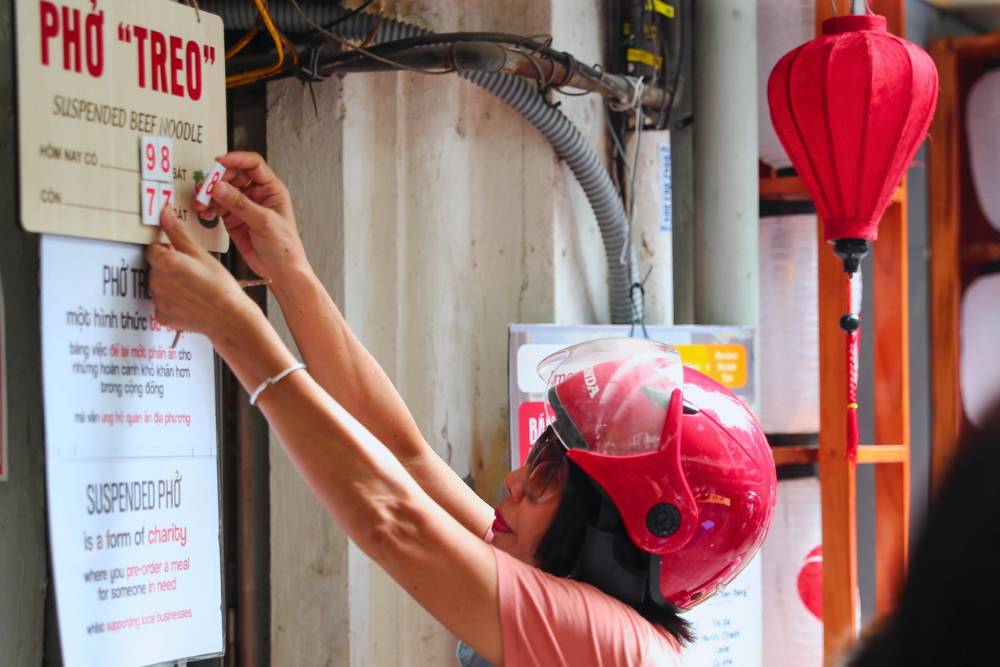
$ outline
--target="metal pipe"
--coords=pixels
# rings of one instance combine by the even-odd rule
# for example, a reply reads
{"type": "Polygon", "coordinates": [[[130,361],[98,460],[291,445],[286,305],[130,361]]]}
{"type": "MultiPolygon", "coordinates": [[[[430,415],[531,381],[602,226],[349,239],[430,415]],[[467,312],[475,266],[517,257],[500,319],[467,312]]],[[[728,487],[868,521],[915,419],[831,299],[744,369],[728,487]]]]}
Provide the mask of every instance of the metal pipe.
{"type": "Polygon", "coordinates": [[[742,103],[758,96],[756,68],[756,3],[752,0],[713,0],[698,4],[694,13],[694,185],[695,207],[694,269],[695,321],[700,324],[727,324],[757,327],[759,315],[758,274],[758,174],[756,105],[742,103]]]}
{"type": "MultiPolygon", "coordinates": [[[[610,75],[594,76],[583,70],[539,54],[527,53],[490,41],[478,42],[468,42],[416,47],[393,52],[385,59],[410,67],[425,69],[438,68],[455,70],[461,72],[472,70],[496,73],[506,73],[561,87],[567,87],[587,92],[595,92],[625,107],[633,106],[635,90],[631,83],[623,77],[610,75]]],[[[339,54],[328,59],[320,57],[317,62],[320,74],[324,76],[339,72],[365,72],[398,70],[392,64],[363,55],[353,55],[348,59],[341,59],[339,54]]],[[[668,96],[663,89],[650,87],[642,90],[641,105],[660,109],[668,96]]]]}
{"type": "MultiPolygon", "coordinates": [[[[400,53],[415,51],[418,47],[429,48],[461,49],[462,45],[475,44],[491,46],[504,50],[511,57],[523,63],[523,68],[501,70],[509,73],[534,79],[559,88],[566,87],[599,94],[625,109],[634,107],[636,94],[641,91],[640,104],[660,112],[668,101],[676,105],[680,99],[675,93],[672,100],[665,89],[647,85],[637,92],[637,79],[611,74],[579,62],[571,54],[553,49],[542,43],[513,34],[485,32],[458,32],[453,33],[438,33],[400,40],[381,46],[369,47],[370,52],[394,61],[400,61],[400,53]]],[[[348,52],[331,54],[318,62],[330,67],[329,71],[371,71],[356,69],[354,65],[360,61],[373,60],[365,54],[348,52]]],[[[300,58],[308,62],[310,49],[305,49],[300,58]]]]}

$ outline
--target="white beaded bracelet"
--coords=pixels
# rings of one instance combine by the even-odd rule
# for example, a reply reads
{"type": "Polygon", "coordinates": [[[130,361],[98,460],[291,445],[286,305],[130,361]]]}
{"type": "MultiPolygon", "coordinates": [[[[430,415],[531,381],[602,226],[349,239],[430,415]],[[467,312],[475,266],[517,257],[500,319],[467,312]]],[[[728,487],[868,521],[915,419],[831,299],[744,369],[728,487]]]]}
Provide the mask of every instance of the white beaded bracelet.
{"type": "Polygon", "coordinates": [[[249,400],[250,405],[254,406],[261,393],[269,386],[275,384],[294,372],[300,370],[306,369],[305,363],[295,363],[277,374],[264,380],[251,394],[249,400]]]}

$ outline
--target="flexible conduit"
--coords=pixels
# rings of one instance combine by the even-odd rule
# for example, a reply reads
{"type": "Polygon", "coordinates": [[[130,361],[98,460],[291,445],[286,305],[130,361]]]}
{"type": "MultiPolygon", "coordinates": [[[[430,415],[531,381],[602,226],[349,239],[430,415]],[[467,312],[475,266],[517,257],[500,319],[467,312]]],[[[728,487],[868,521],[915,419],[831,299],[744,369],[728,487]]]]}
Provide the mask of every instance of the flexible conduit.
{"type": "MultiPolygon", "coordinates": [[[[595,214],[603,240],[608,268],[609,293],[612,322],[619,325],[642,320],[642,303],[631,299],[633,257],[622,263],[623,247],[627,240],[628,226],[623,204],[607,172],[594,149],[571,121],[557,109],[549,106],[534,85],[514,75],[476,71],[458,73],[464,78],[492,93],[520,113],[546,137],[560,159],[564,160],[582,187],[595,214]]],[[[242,0],[201,0],[201,9],[221,15],[227,29],[249,30],[257,21],[257,11],[253,3],[242,0]]],[[[309,32],[314,29],[290,3],[272,3],[268,6],[272,17],[282,31],[289,35],[309,32]]],[[[373,42],[379,43],[427,34],[431,31],[398,20],[382,18],[373,42]]],[[[375,25],[376,18],[363,11],[332,27],[333,32],[345,38],[360,41],[367,38],[375,25]]],[[[302,8],[315,23],[325,25],[342,18],[347,12],[339,6],[322,4],[305,4],[302,8]]]]}

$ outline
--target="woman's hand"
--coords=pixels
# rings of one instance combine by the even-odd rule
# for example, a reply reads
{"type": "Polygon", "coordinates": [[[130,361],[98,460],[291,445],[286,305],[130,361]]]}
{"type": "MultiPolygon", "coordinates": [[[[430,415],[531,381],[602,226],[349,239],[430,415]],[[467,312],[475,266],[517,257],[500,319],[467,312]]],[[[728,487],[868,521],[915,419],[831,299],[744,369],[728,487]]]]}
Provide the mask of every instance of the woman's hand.
{"type": "Polygon", "coordinates": [[[179,225],[173,208],[167,205],[160,215],[160,226],[170,239],[170,245],[154,243],[147,247],[146,258],[150,266],[150,284],[157,319],[163,324],[177,330],[203,333],[215,341],[218,337],[240,326],[247,316],[259,311],[225,267],[192,239],[179,225]]]}
{"type": "Polygon", "coordinates": [[[286,187],[277,177],[259,154],[248,152],[231,152],[216,159],[227,169],[222,179],[213,189],[212,200],[207,207],[195,202],[195,209],[202,218],[210,219],[222,215],[227,230],[249,267],[260,276],[278,281],[288,272],[303,269],[309,265],[296,226],[290,196],[286,187]]]}

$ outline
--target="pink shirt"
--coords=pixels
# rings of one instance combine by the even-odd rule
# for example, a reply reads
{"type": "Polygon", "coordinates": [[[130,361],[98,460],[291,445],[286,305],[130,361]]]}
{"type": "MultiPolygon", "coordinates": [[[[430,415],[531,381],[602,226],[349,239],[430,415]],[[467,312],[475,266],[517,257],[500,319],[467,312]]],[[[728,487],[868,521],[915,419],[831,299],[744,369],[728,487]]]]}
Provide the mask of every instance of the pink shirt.
{"type": "Polygon", "coordinates": [[[604,667],[675,667],[679,665],[679,644],[669,633],[649,622],[630,607],[590,585],[545,573],[494,548],[497,566],[500,613],[506,667],[580,667],[594,665],[604,667]]]}

